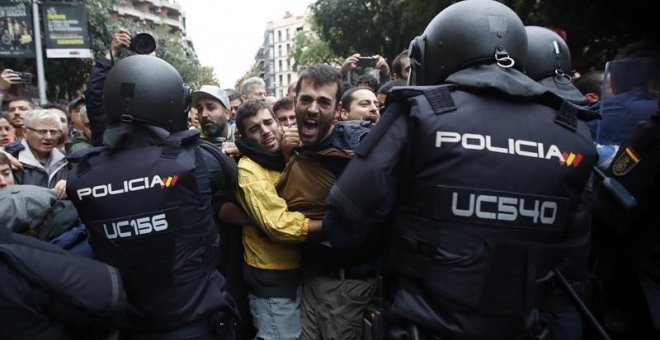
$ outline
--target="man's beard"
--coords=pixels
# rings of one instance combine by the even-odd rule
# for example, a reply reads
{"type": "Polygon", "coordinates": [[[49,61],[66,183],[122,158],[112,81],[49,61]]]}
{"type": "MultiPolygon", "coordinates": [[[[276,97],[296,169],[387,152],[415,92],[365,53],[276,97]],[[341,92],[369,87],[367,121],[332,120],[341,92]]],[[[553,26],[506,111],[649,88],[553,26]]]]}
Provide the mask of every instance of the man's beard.
{"type": "Polygon", "coordinates": [[[218,137],[226,137],[226,133],[225,128],[226,130],[227,124],[225,123],[214,123],[209,121],[201,125],[203,134],[207,137],[215,138],[218,137]]]}

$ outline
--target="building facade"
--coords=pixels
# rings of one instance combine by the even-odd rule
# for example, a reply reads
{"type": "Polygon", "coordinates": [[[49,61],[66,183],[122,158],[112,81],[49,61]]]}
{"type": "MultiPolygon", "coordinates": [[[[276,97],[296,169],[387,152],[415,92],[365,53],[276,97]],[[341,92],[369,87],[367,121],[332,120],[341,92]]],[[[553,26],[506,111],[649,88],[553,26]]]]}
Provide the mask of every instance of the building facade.
{"type": "Polygon", "coordinates": [[[297,73],[293,70],[294,60],[292,56],[292,52],[295,36],[304,30],[309,30],[309,24],[307,20],[307,16],[295,16],[288,11],[282,19],[268,22],[267,27],[264,33],[264,40],[263,44],[259,49],[255,57],[254,70],[258,76],[262,77],[265,81],[267,94],[280,98],[286,95],[288,85],[292,82],[297,80],[297,73]]]}
{"type": "Polygon", "coordinates": [[[181,34],[184,38],[186,46],[191,52],[194,48],[191,40],[187,37],[185,21],[185,15],[177,1],[173,0],[124,0],[120,6],[116,8],[116,15],[127,19],[131,19],[140,26],[146,29],[156,25],[163,25],[169,28],[171,34],[181,34]]]}

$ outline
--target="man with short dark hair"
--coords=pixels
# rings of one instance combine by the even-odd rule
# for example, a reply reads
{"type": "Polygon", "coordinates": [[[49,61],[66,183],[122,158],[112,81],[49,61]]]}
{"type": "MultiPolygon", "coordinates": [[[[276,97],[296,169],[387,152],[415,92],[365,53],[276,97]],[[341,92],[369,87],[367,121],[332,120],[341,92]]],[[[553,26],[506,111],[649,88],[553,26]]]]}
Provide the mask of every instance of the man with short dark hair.
{"type": "Polygon", "coordinates": [[[375,124],[380,120],[380,114],[378,105],[378,101],[375,94],[370,89],[361,87],[355,87],[346,91],[342,97],[340,104],[341,108],[339,114],[340,120],[361,120],[368,121],[375,124]]]}
{"type": "Polygon", "coordinates": [[[230,125],[235,129],[235,121],[238,108],[243,102],[243,100],[239,92],[233,89],[228,88],[223,90],[226,94],[228,98],[229,102],[229,106],[227,109],[228,117],[228,121],[230,125]]]}
{"type": "MultiPolygon", "coordinates": [[[[328,65],[311,65],[300,74],[296,88],[296,102],[295,109],[298,133],[303,145],[295,149],[277,185],[279,195],[286,200],[290,210],[303,212],[307,218],[322,219],[325,213],[324,201],[331,187],[351,158],[361,138],[369,131],[371,123],[359,121],[335,122],[343,87],[340,72],[328,65]]],[[[376,291],[376,275],[379,265],[379,253],[376,249],[380,239],[374,237],[355,250],[341,250],[331,247],[326,242],[320,243],[308,242],[303,245],[302,265],[303,271],[302,312],[302,339],[355,339],[361,336],[362,313],[376,291]]]]}
{"type": "Polygon", "coordinates": [[[401,52],[395,58],[392,63],[392,80],[401,79],[407,81],[411,69],[410,64],[410,59],[408,54],[408,49],[406,49],[401,52]]]}
{"type": "Polygon", "coordinates": [[[294,99],[287,97],[283,97],[275,102],[273,106],[273,111],[278,121],[280,126],[287,127],[295,125],[296,120],[294,108],[294,99]]]}
{"type": "Polygon", "coordinates": [[[34,109],[34,105],[32,101],[27,98],[23,97],[14,97],[8,101],[8,116],[10,123],[14,126],[16,137],[23,137],[25,133],[24,118],[30,111],[34,109]]]}
{"type": "Polygon", "coordinates": [[[245,249],[243,276],[249,289],[249,304],[257,334],[256,339],[298,339],[300,335],[300,250],[297,242],[302,242],[320,233],[320,221],[307,218],[301,213],[288,210],[286,201],[278,196],[275,185],[285,165],[285,160],[280,148],[281,131],[273,113],[263,101],[255,100],[248,100],[239,109],[236,122],[241,137],[235,142],[243,155],[238,163],[238,200],[253,222],[243,226],[243,242],[245,249]]]}

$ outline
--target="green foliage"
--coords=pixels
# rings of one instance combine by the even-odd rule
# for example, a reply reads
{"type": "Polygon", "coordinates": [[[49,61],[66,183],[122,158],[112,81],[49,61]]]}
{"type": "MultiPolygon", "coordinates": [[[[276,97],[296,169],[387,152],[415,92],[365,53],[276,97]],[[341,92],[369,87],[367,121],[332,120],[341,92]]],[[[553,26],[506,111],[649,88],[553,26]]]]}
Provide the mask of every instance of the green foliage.
{"type": "MultiPolygon", "coordinates": [[[[314,24],[313,29],[320,40],[329,47],[330,53],[344,58],[357,52],[363,55],[379,54],[386,57],[390,63],[401,50],[406,48],[415,36],[422,34],[427,24],[443,9],[458,1],[444,0],[318,0],[310,6],[314,24]]],[[[577,2],[572,0],[502,0],[501,2],[512,8],[521,18],[524,24],[560,28],[567,33],[569,49],[571,49],[574,69],[583,72],[596,68],[602,69],[607,60],[611,60],[619,48],[637,38],[647,37],[658,38],[658,31],[650,20],[641,20],[639,14],[649,10],[644,0],[629,0],[624,3],[618,2],[605,2],[598,0],[586,0],[577,2]]]]}
{"type": "Polygon", "coordinates": [[[293,67],[294,71],[298,71],[306,66],[319,63],[336,64],[340,65],[343,59],[335,54],[330,47],[328,43],[317,38],[310,32],[301,32],[295,36],[292,51],[292,56],[295,61],[293,67]]]}
{"type": "MultiPolygon", "coordinates": [[[[213,68],[201,66],[195,53],[187,47],[184,38],[180,32],[174,32],[165,25],[158,25],[150,27],[143,27],[141,23],[123,18],[113,19],[112,10],[121,4],[122,0],[44,0],[40,3],[56,2],[61,3],[83,3],[88,10],[88,30],[91,48],[95,58],[103,57],[109,48],[113,33],[119,28],[125,28],[133,34],[141,32],[147,32],[153,35],[157,43],[156,55],[173,65],[180,73],[185,83],[194,88],[198,87],[202,84],[211,84],[218,83],[213,74],[213,68]]],[[[47,59],[44,52],[44,69],[47,87],[46,92],[49,101],[68,101],[80,95],[89,79],[89,74],[95,60],[88,59],[47,59]]],[[[36,59],[20,59],[12,60],[4,59],[5,63],[4,67],[30,72],[36,75],[36,59]]],[[[116,60],[134,53],[128,51],[122,51],[116,58],[116,60]]],[[[43,32],[44,22],[42,17],[41,27],[43,32]]]]}
{"type": "Polygon", "coordinates": [[[342,60],[355,53],[363,55],[372,55],[379,54],[391,62],[400,51],[407,48],[412,38],[421,33],[426,25],[438,11],[454,1],[402,0],[319,0],[310,6],[313,17],[313,27],[320,40],[326,42],[333,54],[340,56],[342,60]]]}

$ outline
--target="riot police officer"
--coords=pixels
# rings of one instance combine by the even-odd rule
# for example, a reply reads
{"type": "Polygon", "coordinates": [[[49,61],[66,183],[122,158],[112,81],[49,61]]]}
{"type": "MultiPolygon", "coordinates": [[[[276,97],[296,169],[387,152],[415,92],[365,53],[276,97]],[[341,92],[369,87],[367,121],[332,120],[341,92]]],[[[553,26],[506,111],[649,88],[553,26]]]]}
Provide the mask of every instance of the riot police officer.
{"type": "MultiPolygon", "coordinates": [[[[525,73],[531,78],[565,100],[581,107],[587,104],[585,97],[572,83],[571,68],[571,54],[567,44],[561,36],[547,28],[536,26],[525,26],[528,42],[528,52],[525,73]]],[[[556,277],[546,285],[540,295],[539,307],[549,334],[546,339],[578,340],[583,338],[582,319],[576,306],[556,277]]],[[[583,247],[572,247],[563,255],[564,261],[560,265],[560,269],[570,282],[573,290],[581,296],[586,296],[585,292],[587,285],[590,243],[585,243],[583,247]]],[[[579,216],[582,222],[574,224],[587,229],[591,224],[591,212],[590,195],[585,195],[579,216]]],[[[589,121],[598,117],[597,113],[584,109],[579,109],[578,117],[584,121],[589,121]]]]}
{"type": "Polygon", "coordinates": [[[548,28],[536,26],[526,26],[525,29],[527,34],[528,46],[528,52],[525,72],[529,77],[543,85],[551,91],[568,101],[580,105],[587,105],[586,100],[584,96],[573,84],[571,55],[568,46],[562,37],[548,28]]]}
{"type": "Polygon", "coordinates": [[[422,35],[412,41],[409,49],[412,69],[409,80],[411,87],[395,88],[388,97],[389,105],[382,119],[363,141],[327,199],[329,211],[324,220],[324,232],[334,247],[356,245],[378,222],[391,221],[386,259],[391,303],[387,314],[393,323],[406,326],[413,335],[422,338],[479,339],[522,339],[544,333],[536,308],[536,294],[562,260],[563,248],[584,246],[588,241],[588,231],[578,225],[578,209],[596,159],[596,153],[585,124],[578,120],[575,108],[523,74],[527,49],[526,33],[520,18],[504,4],[490,0],[465,0],[447,7],[432,20],[422,35]]]}
{"type": "Polygon", "coordinates": [[[187,129],[187,107],[190,95],[179,74],[170,64],[154,56],[138,55],[120,60],[110,71],[104,85],[103,100],[109,126],[104,135],[104,147],[94,148],[78,156],[77,165],[69,174],[67,191],[90,232],[90,245],[100,259],[117,267],[124,278],[129,305],[120,336],[127,339],[233,339],[233,305],[225,290],[225,279],[217,270],[221,242],[214,220],[215,213],[225,197],[231,196],[235,172],[234,163],[210,144],[199,139],[199,132],[187,129]]]}
{"type": "Polygon", "coordinates": [[[616,150],[611,157],[611,161],[604,171],[605,175],[618,181],[638,203],[633,206],[624,206],[612,196],[602,182],[597,184],[594,199],[593,253],[594,273],[600,284],[596,294],[601,293],[594,301],[594,309],[613,339],[660,339],[660,236],[658,208],[660,204],[659,186],[660,160],[660,50],[655,42],[639,41],[622,48],[617,58],[606,64],[606,75],[612,92],[605,94],[600,104],[603,116],[598,132],[600,137],[616,150]]]}

